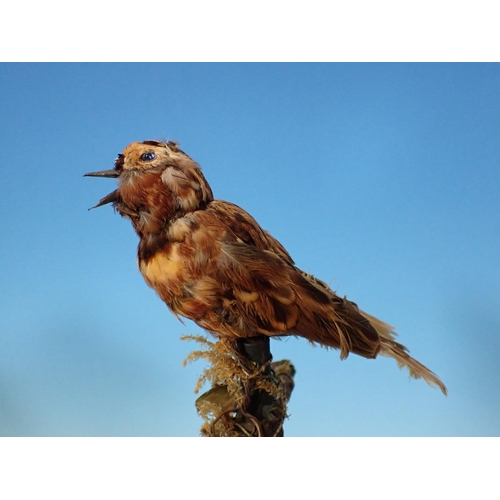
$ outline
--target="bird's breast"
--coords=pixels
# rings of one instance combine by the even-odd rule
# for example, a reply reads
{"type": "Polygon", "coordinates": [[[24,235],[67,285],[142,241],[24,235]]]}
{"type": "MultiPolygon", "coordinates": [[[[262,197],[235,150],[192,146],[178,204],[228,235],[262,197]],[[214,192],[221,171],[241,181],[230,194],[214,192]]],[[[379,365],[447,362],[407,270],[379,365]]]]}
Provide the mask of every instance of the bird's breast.
{"type": "Polygon", "coordinates": [[[181,254],[180,243],[171,243],[162,249],[157,251],[149,259],[140,261],[139,264],[140,271],[148,285],[156,290],[162,299],[169,303],[172,295],[180,295],[182,287],[186,280],[185,260],[181,254]]]}

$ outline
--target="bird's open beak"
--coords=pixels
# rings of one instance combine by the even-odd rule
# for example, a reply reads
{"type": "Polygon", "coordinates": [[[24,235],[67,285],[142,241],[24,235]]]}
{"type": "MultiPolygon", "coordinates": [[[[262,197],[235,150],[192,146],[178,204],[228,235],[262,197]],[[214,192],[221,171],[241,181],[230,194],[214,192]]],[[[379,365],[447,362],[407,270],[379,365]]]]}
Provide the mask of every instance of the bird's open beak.
{"type": "MultiPolygon", "coordinates": [[[[119,176],[120,172],[116,170],[112,169],[113,170],[109,170],[87,173],[83,176],[103,177],[108,178],[115,178],[119,176]]],[[[102,206],[106,204],[111,203],[117,200],[117,189],[100,200],[99,203],[88,209],[90,210],[102,206]]]]}

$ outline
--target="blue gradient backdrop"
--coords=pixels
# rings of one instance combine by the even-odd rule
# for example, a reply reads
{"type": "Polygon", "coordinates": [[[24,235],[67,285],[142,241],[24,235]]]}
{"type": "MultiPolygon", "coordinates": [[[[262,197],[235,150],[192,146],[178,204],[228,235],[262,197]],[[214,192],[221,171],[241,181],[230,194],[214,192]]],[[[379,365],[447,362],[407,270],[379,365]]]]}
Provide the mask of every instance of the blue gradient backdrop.
{"type": "Polygon", "coordinates": [[[450,390],[448,398],[399,370],[393,360],[382,358],[372,361],[353,356],[341,363],[337,352],[309,346],[306,341],[294,338],[271,342],[275,359],[290,358],[298,369],[285,430],[287,436],[498,436],[500,432],[500,65],[485,64],[1,64],[0,73],[1,172],[0,203],[2,226],[0,245],[0,435],[9,436],[197,436],[201,421],[195,413],[193,388],[204,362],[182,367],[181,362],[196,345],[178,340],[182,334],[201,333],[194,323],[180,324],[142,280],[135,262],[137,238],[130,225],[107,206],[91,212],[86,210],[114,188],[114,181],[81,177],[85,172],[111,168],[117,153],[132,140],[177,139],[183,149],[201,164],[216,196],[242,206],[285,245],[300,267],[326,281],[365,310],[396,326],[400,339],[418,359],[439,374],[450,390]]]}

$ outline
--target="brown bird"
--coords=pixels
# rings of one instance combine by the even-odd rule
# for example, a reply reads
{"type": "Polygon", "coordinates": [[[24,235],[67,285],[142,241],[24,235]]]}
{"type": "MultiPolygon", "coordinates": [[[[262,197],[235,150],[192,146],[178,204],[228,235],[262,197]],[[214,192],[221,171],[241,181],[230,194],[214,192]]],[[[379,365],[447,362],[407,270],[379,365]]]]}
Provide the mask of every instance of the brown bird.
{"type": "Polygon", "coordinates": [[[102,199],[94,208],[110,203],[122,216],[130,219],[140,239],[138,250],[139,269],[148,285],[153,288],[175,315],[193,320],[196,324],[220,338],[245,339],[263,335],[268,337],[290,335],[300,336],[320,345],[339,349],[342,360],[351,352],[366,358],[375,358],[378,354],[394,358],[400,367],[406,367],[413,378],[422,378],[432,386],[438,386],[445,395],[447,389],[436,375],[409,355],[407,348],[395,340],[396,334],[391,326],[364,312],[353,302],[338,296],[322,281],[296,267],[287,250],[245,211],[232,203],[214,199],[212,191],[199,166],[173,142],[144,141],[129,144],[115,161],[114,169],[84,174],[90,176],[118,178],[118,188],[102,199]]]}

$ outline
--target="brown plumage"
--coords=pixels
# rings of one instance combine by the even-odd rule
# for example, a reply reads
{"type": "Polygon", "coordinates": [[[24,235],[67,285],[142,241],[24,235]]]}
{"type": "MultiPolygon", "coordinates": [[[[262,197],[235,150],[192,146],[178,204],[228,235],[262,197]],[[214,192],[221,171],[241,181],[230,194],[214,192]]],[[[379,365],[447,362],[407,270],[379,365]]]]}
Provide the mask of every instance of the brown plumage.
{"type": "Polygon", "coordinates": [[[231,203],[213,199],[213,194],[198,165],[173,142],[144,141],[131,143],[118,157],[113,170],[89,173],[85,175],[118,178],[118,188],[100,201],[96,207],[111,203],[121,215],[130,219],[140,239],[138,250],[139,268],[145,280],[175,314],[192,320],[201,327],[218,336],[232,339],[245,338],[262,334],[268,336],[297,335],[324,346],[338,348],[342,359],[351,352],[367,358],[375,358],[378,354],[395,358],[400,367],[406,366],[413,378],[422,378],[429,384],[440,388],[446,395],[446,388],[436,375],[410,356],[406,348],[395,340],[395,333],[392,327],[360,310],[355,303],[338,296],[323,282],[297,268],[285,248],[241,208],[231,203]]]}

